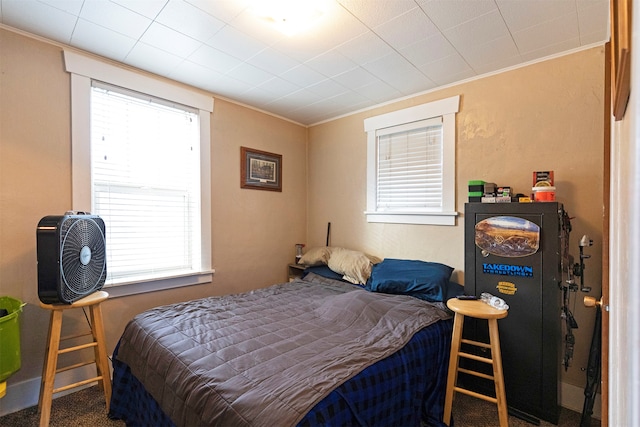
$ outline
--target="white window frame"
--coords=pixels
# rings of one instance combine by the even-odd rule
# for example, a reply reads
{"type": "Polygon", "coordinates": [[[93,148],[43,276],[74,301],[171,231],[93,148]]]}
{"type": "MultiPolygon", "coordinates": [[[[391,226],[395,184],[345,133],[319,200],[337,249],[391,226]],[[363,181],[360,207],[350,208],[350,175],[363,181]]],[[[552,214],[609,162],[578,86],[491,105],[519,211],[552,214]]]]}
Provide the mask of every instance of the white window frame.
{"type": "Polygon", "coordinates": [[[367,133],[367,209],[365,213],[368,222],[412,224],[448,225],[455,225],[455,221],[458,214],[455,210],[455,144],[456,138],[455,115],[459,110],[459,95],[456,96],[376,116],[364,119],[364,128],[367,133]],[[441,118],[443,127],[443,197],[441,209],[431,209],[418,212],[383,212],[377,210],[377,185],[376,181],[377,171],[377,132],[390,127],[399,126],[435,118],[441,118]]]}
{"type": "Polygon", "coordinates": [[[65,70],[71,74],[71,107],[72,123],[71,127],[72,149],[72,210],[90,212],[92,205],[90,100],[92,79],[189,106],[199,110],[200,129],[201,209],[201,271],[189,274],[145,281],[129,282],[107,287],[111,296],[122,296],[212,282],[214,272],[211,265],[211,214],[210,115],[213,111],[214,103],[213,97],[194,91],[123,68],[85,56],[69,50],[64,50],[65,70]]]}

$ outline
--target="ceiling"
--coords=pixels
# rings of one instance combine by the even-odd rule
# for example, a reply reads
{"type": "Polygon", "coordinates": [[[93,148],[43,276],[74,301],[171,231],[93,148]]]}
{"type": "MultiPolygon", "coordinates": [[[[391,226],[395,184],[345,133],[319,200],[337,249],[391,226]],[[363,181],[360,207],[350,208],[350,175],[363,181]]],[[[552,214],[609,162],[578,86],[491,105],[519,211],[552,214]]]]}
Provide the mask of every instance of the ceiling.
{"type": "Polygon", "coordinates": [[[286,36],[274,28],[272,23],[256,14],[253,7],[257,0],[0,0],[0,23],[200,88],[222,97],[307,125],[317,123],[386,102],[547,57],[602,43],[608,40],[609,0],[325,0],[327,9],[310,29],[292,36],[286,36]]]}

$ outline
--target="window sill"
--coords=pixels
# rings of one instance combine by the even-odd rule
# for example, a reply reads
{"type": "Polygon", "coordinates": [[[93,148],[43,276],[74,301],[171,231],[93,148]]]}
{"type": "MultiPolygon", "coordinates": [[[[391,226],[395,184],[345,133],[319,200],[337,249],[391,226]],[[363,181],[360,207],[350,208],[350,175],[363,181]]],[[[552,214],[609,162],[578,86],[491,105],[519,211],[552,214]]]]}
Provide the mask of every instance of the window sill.
{"type": "Polygon", "coordinates": [[[144,293],[171,289],[188,286],[204,284],[212,282],[215,270],[171,277],[159,279],[154,279],[143,281],[136,281],[106,285],[103,290],[107,291],[111,297],[120,297],[144,293]]]}
{"type": "Polygon", "coordinates": [[[369,212],[364,212],[367,217],[367,222],[380,223],[414,224],[421,225],[440,225],[453,226],[459,213],[455,212],[422,213],[391,213],[369,212]]]}

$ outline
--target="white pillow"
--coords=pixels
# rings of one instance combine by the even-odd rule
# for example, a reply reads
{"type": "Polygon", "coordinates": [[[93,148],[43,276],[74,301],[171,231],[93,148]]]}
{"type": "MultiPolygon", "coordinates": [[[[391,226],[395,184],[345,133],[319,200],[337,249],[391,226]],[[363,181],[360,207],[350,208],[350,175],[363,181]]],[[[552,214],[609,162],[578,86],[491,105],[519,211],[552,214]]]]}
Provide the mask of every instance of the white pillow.
{"type": "Polygon", "coordinates": [[[367,255],[361,252],[342,248],[333,248],[327,264],[331,270],[343,275],[343,279],[355,284],[365,285],[371,274],[372,261],[367,255]]]}
{"type": "Polygon", "coordinates": [[[329,247],[314,247],[316,248],[311,248],[299,259],[298,264],[302,264],[308,266],[327,265],[333,248],[329,247]]]}

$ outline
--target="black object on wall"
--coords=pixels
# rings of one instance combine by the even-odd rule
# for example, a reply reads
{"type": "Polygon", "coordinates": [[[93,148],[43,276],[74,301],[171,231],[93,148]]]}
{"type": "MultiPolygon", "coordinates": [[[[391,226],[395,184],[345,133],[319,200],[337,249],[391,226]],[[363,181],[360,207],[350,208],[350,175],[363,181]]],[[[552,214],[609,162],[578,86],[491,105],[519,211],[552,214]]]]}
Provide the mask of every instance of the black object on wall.
{"type": "MultiPolygon", "coordinates": [[[[561,366],[562,321],[561,317],[562,295],[560,285],[563,279],[562,273],[563,223],[563,205],[556,202],[533,203],[466,203],[465,208],[465,293],[479,296],[485,292],[502,298],[509,306],[508,316],[498,321],[507,401],[511,414],[539,424],[539,418],[557,425],[559,414],[559,378],[561,366]]],[[[488,342],[488,329],[485,322],[467,318],[464,329],[465,338],[488,342]]],[[[484,379],[461,374],[459,380],[469,387],[485,393],[493,388],[493,383],[484,379]]],[[[483,369],[483,363],[470,361],[475,369],[483,369]]]]}

